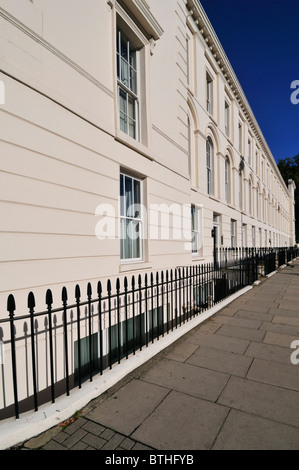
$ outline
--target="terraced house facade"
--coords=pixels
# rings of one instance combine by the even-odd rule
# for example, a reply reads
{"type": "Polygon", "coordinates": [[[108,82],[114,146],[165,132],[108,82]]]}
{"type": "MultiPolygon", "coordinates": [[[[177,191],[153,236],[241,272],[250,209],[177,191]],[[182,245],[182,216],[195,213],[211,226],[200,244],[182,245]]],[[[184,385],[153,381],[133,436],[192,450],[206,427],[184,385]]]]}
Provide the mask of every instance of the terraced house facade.
{"type": "MultiPolygon", "coordinates": [[[[95,288],[97,281],[160,270],[213,262],[214,247],[274,247],[294,245],[294,182],[286,187],[245,95],[211,24],[198,0],[64,0],[0,0],[1,82],[5,97],[0,107],[1,151],[1,231],[0,296],[1,318],[7,314],[7,295],[13,292],[16,300],[16,312],[22,313],[22,305],[26,307],[28,292],[34,290],[36,309],[44,308],[46,288],[51,288],[54,300],[60,300],[62,286],[73,292],[77,283],[90,283],[95,288]]],[[[12,387],[1,400],[11,404],[12,387]]],[[[27,393],[25,384],[21,399],[27,393]]]]}

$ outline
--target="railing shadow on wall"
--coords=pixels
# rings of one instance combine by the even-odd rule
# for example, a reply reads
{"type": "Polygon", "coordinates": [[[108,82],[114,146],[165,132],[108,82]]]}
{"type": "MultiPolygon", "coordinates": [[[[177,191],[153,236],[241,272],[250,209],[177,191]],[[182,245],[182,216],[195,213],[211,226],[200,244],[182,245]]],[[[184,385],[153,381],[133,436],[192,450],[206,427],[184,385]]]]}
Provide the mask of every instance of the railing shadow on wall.
{"type": "Polygon", "coordinates": [[[21,413],[28,411],[37,411],[41,404],[54,402],[61,395],[70,395],[72,389],[82,387],[85,381],[92,381],[95,376],[116,364],[162,337],[244,287],[252,284],[261,276],[265,276],[280,266],[297,257],[299,251],[295,248],[265,249],[236,249],[219,249],[215,264],[205,264],[189,267],[180,267],[170,270],[125,278],[116,280],[115,287],[108,279],[105,293],[101,282],[97,282],[97,289],[94,293],[89,282],[84,297],[78,284],[75,288],[73,302],[69,305],[69,293],[64,286],[61,295],[61,307],[53,308],[53,292],[48,288],[45,297],[46,310],[35,313],[35,296],[31,291],[28,296],[27,315],[15,316],[16,307],[14,295],[10,294],[7,301],[8,317],[0,320],[0,332],[2,365],[0,369],[1,399],[0,419],[14,416],[18,419],[21,413]]]}

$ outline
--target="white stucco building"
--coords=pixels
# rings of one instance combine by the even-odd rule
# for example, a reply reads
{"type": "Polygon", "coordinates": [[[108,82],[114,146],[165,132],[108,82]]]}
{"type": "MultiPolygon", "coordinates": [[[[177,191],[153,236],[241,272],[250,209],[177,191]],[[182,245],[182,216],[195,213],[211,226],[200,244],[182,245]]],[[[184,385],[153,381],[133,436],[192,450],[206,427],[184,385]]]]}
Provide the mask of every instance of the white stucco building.
{"type": "Polygon", "coordinates": [[[73,293],[76,283],[96,285],[98,280],[213,261],[213,228],[217,246],[228,247],[288,246],[294,244],[294,182],[286,187],[245,95],[211,24],[198,0],[39,0],[0,0],[0,82],[5,99],[0,103],[1,213],[0,248],[0,296],[1,318],[7,315],[6,304],[8,294],[14,293],[18,313],[25,309],[29,290],[35,292],[37,309],[44,309],[46,288],[51,288],[55,299],[60,301],[62,285],[73,293]]]}

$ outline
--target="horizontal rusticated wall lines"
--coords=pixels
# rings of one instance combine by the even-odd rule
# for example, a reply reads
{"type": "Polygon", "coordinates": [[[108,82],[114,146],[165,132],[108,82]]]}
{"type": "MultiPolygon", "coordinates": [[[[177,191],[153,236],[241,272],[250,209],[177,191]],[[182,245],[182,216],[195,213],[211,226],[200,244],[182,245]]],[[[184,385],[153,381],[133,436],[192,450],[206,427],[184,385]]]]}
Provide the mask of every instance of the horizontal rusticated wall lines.
{"type": "Polygon", "coordinates": [[[1,359],[0,419],[13,416],[17,418],[25,411],[37,410],[41,404],[53,402],[61,395],[70,395],[72,389],[83,387],[86,380],[92,382],[95,375],[102,375],[105,369],[110,369],[117,364],[163,337],[242,288],[252,284],[262,275],[267,275],[279,266],[292,260],[299,254],[297,248],[263,249],[223,249],[215,251],[214,264],[206,264],[189,267],[178,267],[174,269],[116,280],[115,285],[109,279],[104,289],[100,280],[94,293],[89,282],[85,293],[77,283],[74,294],[69,292],[63,286],[59,308],[52,307],[59,304],[49,288],[45,294],[45,311],[35,312],[35,293],[29,292],[27,305],[28,313],[16,316],[16,305],[13,293],[8,296],[7,304],[8,316],[0,321],[1,359]]]}

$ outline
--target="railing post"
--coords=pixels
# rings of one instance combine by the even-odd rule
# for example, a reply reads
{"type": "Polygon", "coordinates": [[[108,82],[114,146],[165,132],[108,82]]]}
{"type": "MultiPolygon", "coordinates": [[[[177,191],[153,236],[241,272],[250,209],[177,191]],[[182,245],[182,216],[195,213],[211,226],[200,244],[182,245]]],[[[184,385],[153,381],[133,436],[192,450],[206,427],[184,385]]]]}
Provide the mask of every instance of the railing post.
{"type": "Polygon", "coordinates": [[[152,271],[150,276],[151,286],[151,305],[152,309],[151,309],[152,327],[152,343],[154,343],[154,291],[153,293],[154,287],[154,282],[153,275],[152,271]]]}
{"type": "Polygon", "coordinates": [[[14,320],[14,313],[16,309],[15,301],[14,297],[11,293],[8,298],[7,305],[7,309],[9,313],[10,323],[11,348],[12,369],[13,381],[14,397],[15,411],[15,415],[16,419],[19,419],[19,406],[18,402],[17,379],[16,358],[15,343],[14,320]]]}
{"type": "Polygon", "coordinates": [[[48,289],[46,293],[46,301],[48,312],[49,330],[49,334],[50,356],[50,365],[51,387],[51,398],[53,404],[55,401],[55,394],[54,377],[54,373],[53,352],[53,342],[52,321],[52,310],[53,298],[52,293],[50,289],[48,289]]]}
{"type": "Polygon", "coordinates": [[[100,338],[100,373],[102,376],[103,372],[103,343],[102,324],[102,285],[100,281],[99,281],[97,285],[98,301],[98,312],[99,318],[100,338]]]}
{"type": "Polygon", "coordinates": [[[81,294],[79,285],[77,284],[75,288],[75,295],[77,307],[77,331],[78,351],[78,383],[80,389],[81,387],[81,346],[80,325],[80,302],[81,294]]]}
{"type": "Polygon", "coordinates": [[[135,355],[135,318],[135,278],[133,274],[131,283],[132,291],[132,305],[133,323],[133,354],[135,355]]]}
{"type": "Polygon", "coordinates": [[[143,342],[142,333],[142,279],[140,273],[138,277],[139,296],[139,325],[140,343],[140,351],[142,351],[142,340],[143,342]]]}
{"type": "Polygon", "coordinates": [[[112,343],[111,321],[111,282],[109,278],[107,282],[108,303],[108,310],[109,330],[109,350],[108,354],[109,358],[109,365],[110,371],[112,368],[112,353],[111,349],[112,343]]]}
{"type": "Polygon", "coordinates": [[[162,320],[161,324],[162,328],[162,337],[164,337],[164,273],[165,272],[161,271],[161,284],[162,300],[161,305],[162,303],[162,320]]]}
{"type": "Polygon", "coordinates": [[[91,309],[92,291],[92,287],[90,281],[87,286],[88,309],[88,316],[89,336],[89,374],[90,382],[92,382],[92,337],[91,318],[91,309]]]}
{"type": "Polygon", "coordinates": [[[169,273],[167,269],[166,271],[166,317],[167,325],[166,329],[168,335],[169,333],[169,273]]]}
{"type": "Polygon", "coordinates": [[[124,279],[125,301],[125,326],[126,340],[125,344],[126,352],[126,359],[128,359],[128,306],[127,302],[128,302],[127,296],[128,290],[128,281],[126,276],[124,279]]]}
{"type": "Polygon", "coordinates": [[[179,317],[179,323],[181,327],[182,321],[182,291],[181,274],[181,270],[182,269],[178,268],[179,287],[179,311],[178,309],[179,317]]]}
{"type": "Polygon", "coordinates": [[[145,333],[146,331],[145,337],[146,347],[148,347],[148,327],[149,329],[148,322],[148,277],[146,272],[145,277],[145,333]]]}
{"type": "Polygon", "coordinates": [[[170,288],[171,296],[171,306],[170,310],[171,316],[171,328],[173,332],[174,318],[174,308],[173,291],[173,271],[171,268],[170,275],[170,282],[171,290],[170,288]]]}
{"type": "Polygon", "coordinates": [[[175,279],[175,324],[177,330],[177,319],[178,307],[177,290],[177,269],[175,269],[174,277],[175,279]]]}
{"type": "Polygon", "coordinates": [[[116,283],[117,301],[117,328],[118,346],[118,364],[120,364],[120,360],[121,352],[120,350],[121,346],[120,341],[121,343],[120,334],[120,323],[121,325],[120,318],[120,282],[119,278],[117,278],[116,283]]]}
{"type": "Polygon", "coordinates": [[[27,305],[30,313],[30,318],[31,340],[31,344],[32,366],[32,373],[33,385],[34,403],[34,407],[35,411],[38,411],[37,392],[36,370],[35,350],[35,346],[34,341],[35,343],[34,326],[34,317],[35,299],[34,295],[31,291],[28,296],[28,301],[27,305]]]}
{"type": "MultiPolygon", "coordinates": [[[[182,304],[183,322],[184,324],[185,322],[186,309],[185,296],[185,269],[183,266],[182,271],[182,283],[179,284],[182,285],[182,291],[183,297],[182,304]]],[[[181,269],[179,267],[179,274],[181,273],[181,269]]]]}
{"type": "Polygon", "coordinates": [[[67,299],[68,301],[67,291],[66,287],[63,287],[62,292],[63,312],[63,317],[64,333],[64,337],[65,357],[65,364],[66,384],[66,391],[68,397],[69,395],[69,379],[68,358],[68,348],[67,327],[67,299]]]}
{"type": "Polygon", "coordinates": [[[159,311],[159,274],[160,273],[156,272],[156,289],[157,307],[157,340],[159,340],[159,323],[160,318],[159,311]]]}

